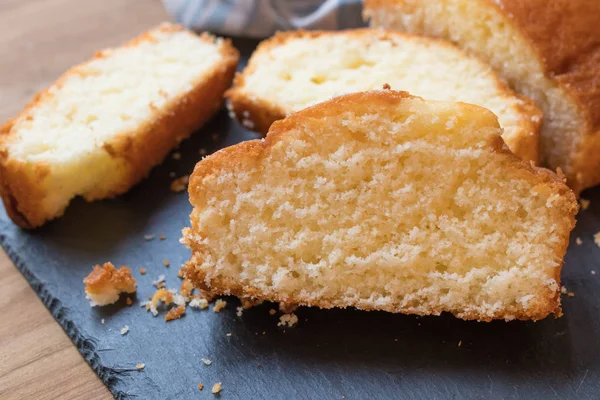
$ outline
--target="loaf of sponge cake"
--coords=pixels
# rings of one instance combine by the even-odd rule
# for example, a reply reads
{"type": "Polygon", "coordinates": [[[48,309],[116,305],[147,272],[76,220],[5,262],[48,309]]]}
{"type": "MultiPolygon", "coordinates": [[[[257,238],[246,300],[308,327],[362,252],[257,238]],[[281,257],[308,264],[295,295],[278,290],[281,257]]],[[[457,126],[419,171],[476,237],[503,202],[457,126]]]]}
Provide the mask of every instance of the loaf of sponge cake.
{"type": "Polygon", "coordinates": [[[197,129],[222,107],[224,91],[230,86],[239,56],[229,42],[206,34],[199,36],[176,25],[164,24],[117,48],[100,51],[90,60],[72,68],[47,89],[40,92],[22,112],[0,128],[0,194],[8,214],[14,222],[25,228],[37,227],[62,214],[73,197],[82,196],[88,201],[112,197],[125,192],[149,173],[151,168],[162,160],[171,149],[197,129]]]}
{"type": "Polygon", "coordinates": [[[193,252],[182,271],[199,288],[218,294],[231,294],[243,298],[326,308],[343,307],[427,315],[449,312],[460,318],[487,321],[494,319],[541,319],[553,313],[560,315],[560,270],[577,209],[575,195],[555,173],[520,160],[506,148],[497,119],[489,110],[469,104],[428,101],[400,92],[385,90],[344,95],[297,112],[273,124],[265,139],[244,142],[222,150],[198,162],[190,179],[191,227],[184,229],[183,241],[193,252]]]}
{"type": "Polygon", "coordinates": [[[544,113],[541,137],[541,151],[544,164],[552,169],[561,168],[567,177],[569,185],[577,192],[600,183],[600,27],[600,2],[585,0],[365,0],[364,13],[372,27],[396,30],[450,40],[467,52],[487,62],[516,90],[534,100],[544,113]]]}

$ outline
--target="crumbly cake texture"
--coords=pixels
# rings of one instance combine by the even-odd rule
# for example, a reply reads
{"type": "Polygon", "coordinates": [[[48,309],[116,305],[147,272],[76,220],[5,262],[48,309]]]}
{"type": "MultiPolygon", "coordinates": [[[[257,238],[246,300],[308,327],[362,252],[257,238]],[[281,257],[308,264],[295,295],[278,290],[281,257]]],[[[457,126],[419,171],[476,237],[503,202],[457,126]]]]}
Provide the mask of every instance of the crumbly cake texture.
{"type": "Polygon", "coordinates": [[[513,152],[524,160],[539,161],[539,136],[542,114],[532,101],[513,92],[487,64],[465,53],[447,41],[373,29],[359,29],[335,32],[313,32],[299,31],[280,33],[261,43],[249,61],[248,67],[234,79],[234,88],[227,91],[229,106],[239,121],[248,128],[266,134],[272,122],[291,113],[340,94],[381,88],[386,83],[395,89],[400,89],[431,100],[459,101],[480,105],[493,111],[504,129],[503,138],[513,152]]]}
{"type": "Polygon", "coordinates": [[[265,139],[245,142],[219,151],[198,163],[190,180],[191,228],[184,228],[182,240],[193,252],[184,269],[185,276],[199,287],[220,294],[231,294],[237,297],[327,308],[352,306],[360,309],[431,315],[449,312],[460,318],[488,321],[492,319],[542,319],[551,313],[560,314],[560,270],[577,209],[575,195],[556,174],[517,159],[504,145],[496,117],[488,110],[469,104],[426,101],[403,92],[384,90],[344,95],[314,106],[274,123],[265,139]]]}
{"type": "Polygon", "coordinates": [[[448,39],[469,53],[478,56],[491,65],[513,88],[534,100],[544,113],[541,136],[542,161],[553,170],[560,167],[568,178],[567,183],[577,192],[600,183],[600,32],[597,25],[600,20],[600,8],[597,1],[574,0],[366,0],[363,14],[370,20],[370,26],[448,39]]]}
{"type": "Polygon", "coordinates": [[[83,281],[85,285],[86,298],[90,300],[91,306],[102,306],[112,304],[117,302],[121,293],[136,293],[136,280],[131,275],[130,269],[126,266],[116,269],[110,261],[101,265],[96,265],[90,273],[83,281]]]}
{"type": "Polygon", "coordinates": [[[206,34],[197,35],[177,25],[164,24],[119,47],[98,52],[92,59],[69,70],[52,85],[39,93],[21,113],[0,128],[0,194],[8,214],[14,222],[25,228],[33,228],[61,215],[73,197],[82,196],[89,201],[116,196],[123,193],[147,175],[150,169],[164,158],[170,150],[208,120],[223,105],[223,93],[231,84],[239,55],[229,42],[206,34]]]}

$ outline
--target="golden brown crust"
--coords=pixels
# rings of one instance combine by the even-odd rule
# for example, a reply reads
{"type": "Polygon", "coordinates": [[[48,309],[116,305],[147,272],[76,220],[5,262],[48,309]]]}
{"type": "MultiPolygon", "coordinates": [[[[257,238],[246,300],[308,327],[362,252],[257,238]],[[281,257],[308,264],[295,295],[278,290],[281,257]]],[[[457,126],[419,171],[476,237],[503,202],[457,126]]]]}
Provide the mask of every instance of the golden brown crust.
{"type": "MultiPolygon", "coordinates": [[[[114,197],[127,191],[147,175],[152,167],[160,163],[170,150],[182,140],[188,137],[214,115],[224,105],[223,93],[231,85],[240,55],[229,40],[223,40],[220,48],[222,59],[203,79],[195,84],[190,91],[175,98],[168,103],[143,126],[132,132],[124,132],[104,144],[103,148],[112,158],[120,160],[127,173],[125,178],[116,184],[111,189],[86,193],[84,197],[89,201],[114,197]]],[[[54,218],[61,216],[64,209],[59,214],[47,215],[42,206],[42,200],[46,194],[40,184],[50,168],[43,163],[35,164],[33,172],[22,162],[11,158],[5,144],[12,136],[12,127],[20,119],[27,118],[37,105],[53,95],[46,89],[38,93],[22,112],[0,127],[0,195],[10,218],[18,225],[24,228],[35,228],[54,218]]],[[[53,86],[59,88],[72,75],[77,73],[87,62],[72,68],[62,75],[53,86]]],[[[142,41],[154,40],[149,31],[127,43],[123,47],[135,46],[142,41]]],[[[167,32],[185,30],[179,25],[163,24],[158,28],[162,31],[167,32]]],[[[205,33],[199,37],[205,41],[213,44],[217,39],[205,33]]],[[[105,57],[105,52],[96,52],[94,59],[105,57]]]]}
{"type": "MultiPolygon", "coordinates": [[[[364,28],[344,31],[305,31],[301,30],[285,32],[279,32],[272,37],[261,42],[253,54],[244,70],[236,75],[232,88],[227,91],[225,95],[229,101],[229,107],[237,120],[250,129],[265,135],[274,121],[281,119],[292,112],[292,110],[286,110],[269,99],[256,97],[253,93],[245,93],[245,84],[246,78],[255,72],[260,62],[258,56],[267,53],[289,41],[301,38],[317,38],[323,36],[371,37],[376,36],[383,40],[401,39],[433,42],[457,52],[461,52],[445,40],[430,38],[425,39],[421,36],[385,30],[364,28]]],[[[542,117],[542,113],[533,101],[512,91],[503,81],[495,76],[495,84],[499,92],[508,97],[514,97],[520,100],[521,104],[515,107],[518,113],[528,117],[520,119],[519,126],[520,135],[511,139],[511,150],[524,160],[531,160],[539,164],[539,139],[542,117]]],[[[475,57],[463,54],[465,58],[480,60],[475,57]]]]}
{"type": "MultiPolygon", "coordinates": [[[[203,178],[223,169],[230,170],[244,169],[253,163],[257,163],[287,133],[304,124],[307,119],[321,119],[326,116],[337,115],[347,110],[350,102],[366,104],[398,104],[404,100],[418,98],[405,92],[389,90],[379,90],[344,95],[302,110],[274,123],[268,133],[265,139],[248,141],[224,149],[206,158],[197,164],[190,180],[189,192],[192,205],[202,203],[203,191],[194,189],[200,187],[203,178]]],[[[199,256],[200,250],[192,240],[189,244],[192,250],[192,257],[182,269],[184,276],[193,282],[195,286],[215,294],[232,295],[257,301],[270,301],[326,308],[353,306],[365,310],[383,310],[391,312],[427,315],[436,315],[447,310],[435,309],[425,311],[397,306],[377,307],[367,304],[347,304],[336,298],[321,298],[317,301],[300,295],[294,298],[272,294],[266,295],[256,287],[242,285],[237,281],[221,277],[212,277],[208,283],[205,271],[197,267],[201,262],[199,256]]],[[[503,162],[508,170],[516,170],[519,177],[526,179],[532,183],[532,191],[543,191],[554,194],[560,198],[560,207],[563,214],[569,217],[570,225],[564,226],[560,236],[565,239],[554,248],[556,257],[561,263],[555,268],[553,277],[559,286],[562,261],[568,245],[569,234],[575,224],[575,216],[578,206],[575,195],[564,183],[564,177],[557,175],[546,169],[536,167],[530,163],[524,162],[510,152],[499,136],[494,136],[489,139],[489,146],[496,152],[505,155],[503,162]]],[[[471,320],[489,321],[495,319],[540,320],[551,314],[561,316],[560,291],[548,289],[548,296],[537,308],[510,313],[500,310],[491,315],[470,311],[453,313],[459,318],[471,320]]],[[[480,107],[468,104],[459,103],[464,109],[479,112],[490,112],[480,107]]],[[[191,213],[192,227],[197,226],[197,215],[191,213]]],[[[187,227],[183,233],[185,239],[194,233],[187,227]]]]}
{"type": "Polygon", "coordinates": [[[590,125],[589,130],[596,131],[600,129],[600,30],[598,26],[600,19],[600,8],[597,2],[586,0],[495,0],[486,0],[510,18],[530,41],[545,69],[548,76],[554,77],[573,97],[588,116],[590,125]]]}

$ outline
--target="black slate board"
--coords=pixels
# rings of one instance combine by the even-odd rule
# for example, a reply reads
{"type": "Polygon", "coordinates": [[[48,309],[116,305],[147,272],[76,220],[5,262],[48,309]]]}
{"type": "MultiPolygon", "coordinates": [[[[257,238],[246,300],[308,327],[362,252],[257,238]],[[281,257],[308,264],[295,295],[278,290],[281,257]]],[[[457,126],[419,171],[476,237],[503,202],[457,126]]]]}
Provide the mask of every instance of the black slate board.
{"type": "MultiPolygon", "coordinates": [[[[592,235],[600,229],[600,188],[583,194],[592,201],[590,209],[581,212],[563,270],[563,283],[576,297],[563,296],[564,317],[537,322],[483,323],[461,321],[447,315],[426,318],[351,310],[323,310],[303,308],[296,311],[301,321],[293,328],[277,328],[278,316],[267,311],[275,306],[269,303],[243,312],[241,319],[234,314],[239,301],[229,298],[227,309],[220,312],[189,310],[183,319],[165,323],[163,314],[155,318],[137,305],[155,290],[151,283],[161,274],[167,274],[167,288],[179,288],[178,270],[190,253],[178,242],[181,228],[188,225],[190,208],[186,194],[170,192],[171,171],[180,176],[191,172],[202,148],[212,151],[257,136],[231,121],[224,109],[196,136],[180,144],[181,160],[169,158],[152,172],[149,178],[119,199],[91,203],[75,200],[64,217],[34,232],[22,231],[12,224],[4,212],[0,210],[0,243],[93,368],[116,398],[162,399],[213,398],[210,389],[215,382],[223,382],[222,399],[534,399],[600,399],[600,249],[594,244],[592,235]],[[123,299],[116,305],[105,308],[90,308],[84,297],[82,280],[94,264],[108,261],[131,266],[139,283],[135,305],[127,308],[123,299]],[[131,329],[124,337],[119,331],[126,324],[131,329]],[[154,241],[145,241],[144,234],[156,234],[154,241]],[[139,373],[134,365],[145,362],[145,369],[139,373]],[[139,267],[148,268],[146,276],[139,276],[139,267]],[[211,366],[204,365],[200,358],[212,359],[211,366]],[[163,266],[163,258],[171,261],[169,270],[163,266]],[[204,382],[205,390],[199,393],[197,383],[204,382]],[[582,237],[583,245],[575,245],[575,237],[582,237]],[[160,242],[158,234],[166,234],[166,240],[160,242]]],[[[236,41],[236,45],[248,54],[254,43],[236,41]]]]}

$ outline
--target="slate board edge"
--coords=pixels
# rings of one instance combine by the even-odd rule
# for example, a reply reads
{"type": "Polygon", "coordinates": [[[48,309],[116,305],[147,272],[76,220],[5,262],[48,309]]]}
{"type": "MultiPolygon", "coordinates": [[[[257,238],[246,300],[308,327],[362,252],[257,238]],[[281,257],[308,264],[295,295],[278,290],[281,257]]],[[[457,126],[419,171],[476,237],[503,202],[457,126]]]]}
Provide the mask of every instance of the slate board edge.
{"type": "Polygon", "coordinates": [[[56,298],[52,293],[45,288],[45,284],[37,278],[35,274],[28,268],[25,263],[9,244],[6,235],[0,233],[0,245],[26,280],[56,321],[62,328],[84,359],[113,395],[115,399],[119,400],[127,398],[127,393],[116,389],[116,385],[122,375],[128,372],[122,371],[102,365],[97,350],[97,342],[92,338],[84,337],[76,327],[74,322],[68,318],[69,309],[63,306],[61,301],[56,298]]]}

